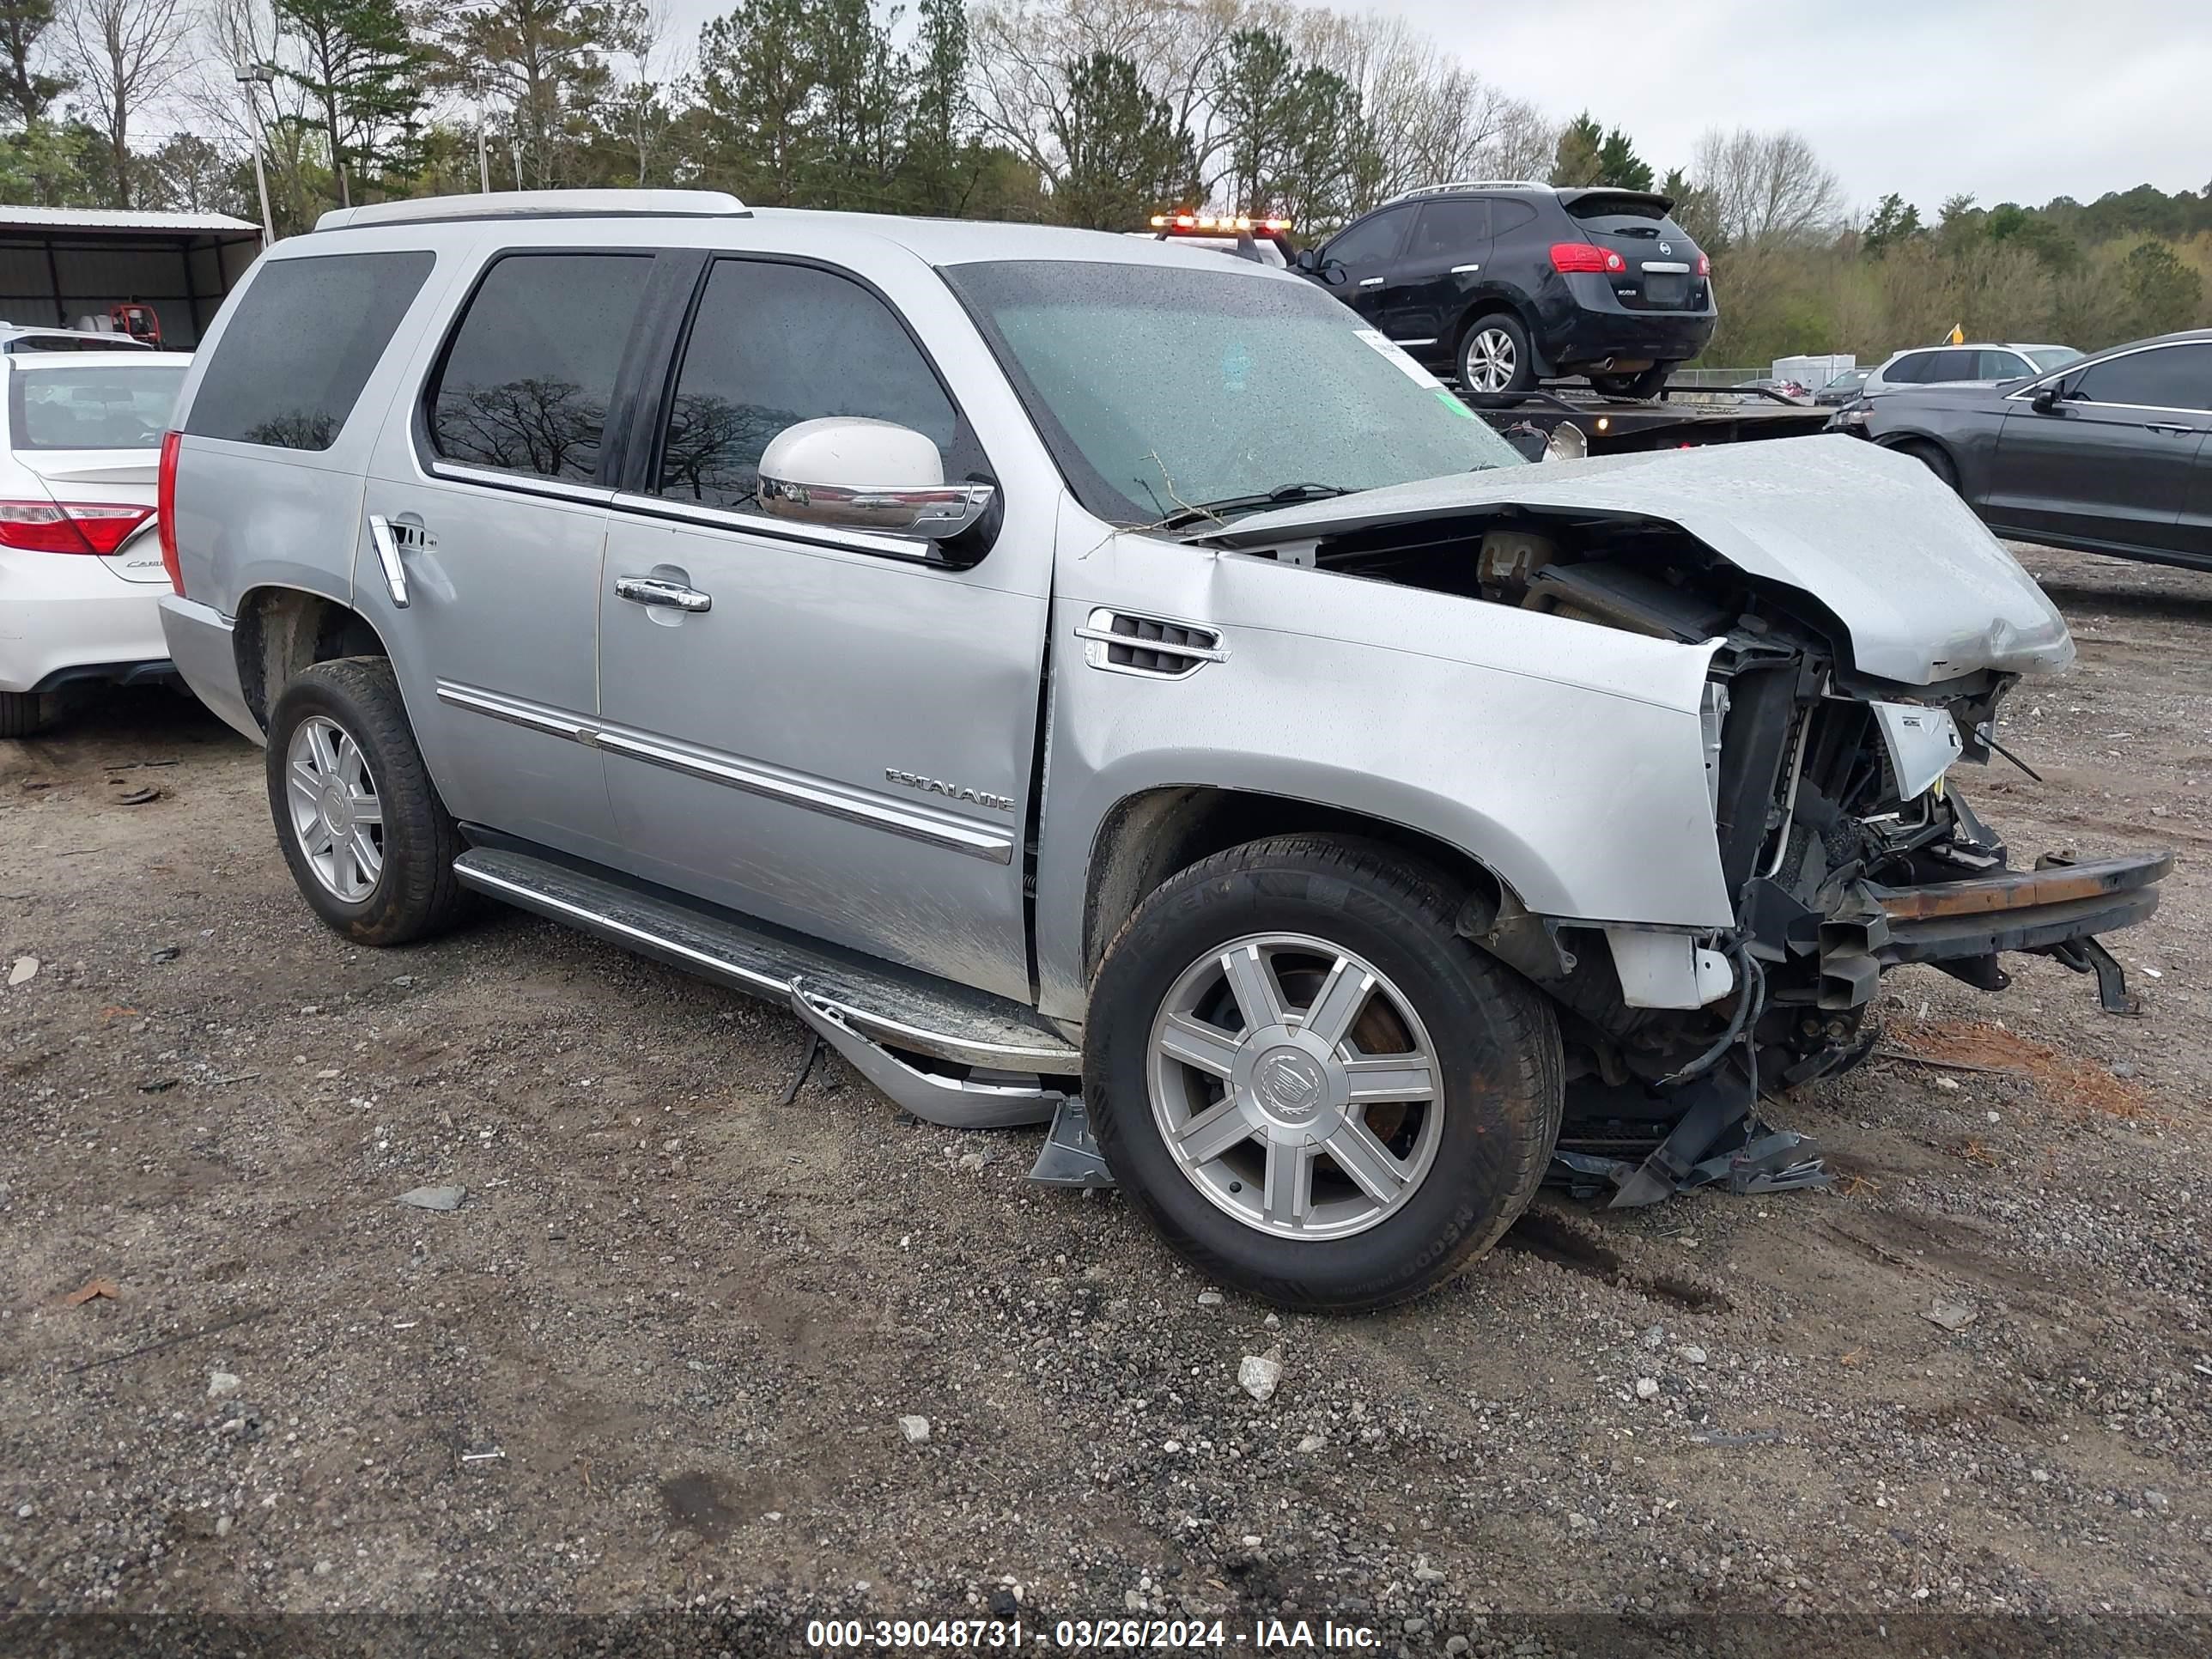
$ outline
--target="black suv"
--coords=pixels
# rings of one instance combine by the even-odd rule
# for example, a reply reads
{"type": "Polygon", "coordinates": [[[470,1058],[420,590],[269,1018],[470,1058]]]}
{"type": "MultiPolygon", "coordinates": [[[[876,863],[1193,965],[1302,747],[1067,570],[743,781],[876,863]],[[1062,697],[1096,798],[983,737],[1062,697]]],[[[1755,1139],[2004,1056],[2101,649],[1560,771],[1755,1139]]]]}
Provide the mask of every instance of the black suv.
{"type": "Polygon", "coordinates": [[[1302,254],[1297,264],[1427,368],[1456,376],[1464,390],[1480,392],[1526,392],[1543,379],[1586,374],[1598,391],[1616,396],[1656,397],[1674,367],[1705,349],[1717,322],[1708,258],[1669,216],[1672,202],[1660,195],[1605,188],[1559,188],[1528,182],[1475,182],[1427,186],[1398,197],[1346,226],[1321,248],[1302,254]]]}

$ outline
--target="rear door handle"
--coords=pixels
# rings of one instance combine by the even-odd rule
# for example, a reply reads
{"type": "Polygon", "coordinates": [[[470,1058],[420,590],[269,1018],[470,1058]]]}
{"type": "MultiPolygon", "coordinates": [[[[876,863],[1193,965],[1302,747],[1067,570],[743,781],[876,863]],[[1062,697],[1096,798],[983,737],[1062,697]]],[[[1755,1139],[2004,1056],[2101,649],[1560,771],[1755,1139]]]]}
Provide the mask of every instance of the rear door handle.
{"type": "Polygon", "coordinates": [[[2146,430],[2164,434],[2179,435],[2187,435],[2197,429],[2193,427],[2180,423],[2146,422],[2146,430]]]}
{"type": "Polygon", "coordinates": [[[1468,274],[1479,272],[1482,266],[1478,263],[1456,264],[1450,268],[1450,274],[1468,274]]]}
{"type": "Polygon", "coordinates": [[[613,586],[619,599],[642,605],[671,608],[694,615],[710,611],[712,601],[709,594],[678,582],[649,576],[625,575],[617,577],[613,586]]]}
{"type": "Polygon", "coordinates": [[[1376,276],[1360,280],[1358,285],[1362,288],[1370,288],[1382,286],[1386,279],[1382,276],[1376,276]]]}
{"type": "Polygon", "coordinates": [[[396,525],[384,515],[371,514],[367,522],[394,609],[408,608],[410,602],[406,576],[399,550],[402,530],[420,531],[420,526],[406,526],[396,525]]]}

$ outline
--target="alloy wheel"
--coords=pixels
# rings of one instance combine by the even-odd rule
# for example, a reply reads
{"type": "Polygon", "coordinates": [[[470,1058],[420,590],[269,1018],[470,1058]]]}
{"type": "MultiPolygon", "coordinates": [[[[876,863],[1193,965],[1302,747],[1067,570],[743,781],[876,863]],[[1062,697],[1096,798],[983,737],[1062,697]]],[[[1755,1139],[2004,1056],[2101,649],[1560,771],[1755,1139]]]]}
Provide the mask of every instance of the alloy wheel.
{"type": "Polygon", "coordinates": [[[1149,1036],[1148,1082],[1155,1121],[1178,1169],[1212,1203],[1254,1229],[1294,1239],[1339,1238],[1371,1228],[1401,1210],[1430,1174],[1441,1136],[1443,1080],[1435,1047],[1409,1000],[1375,966],[1351,952],[1309,935],[1264,934],[1239,938],[1191,964],[1170,985],[1149,1036]]]}
{"type": "Polygon", "coordinates": [[[331,720],[316,714],[300,722],[286,750],[286,796],[291,825],[310,869],[325,890],[346,903],[361,903],[374,891],[383,866],[384,831],[382,805],[362,750],[352,737],[331,720]]]}
{"type": "Polygon", "coordinates": [[[1479,330],[1471,341],[1466,358],[1466,377],[1470,383],[1468,390],[1492,394],[1504,391],[1510,386],[1517,371],[1517,353],[1513,337],[1501,328],[1491,327],[1479,330]]]}

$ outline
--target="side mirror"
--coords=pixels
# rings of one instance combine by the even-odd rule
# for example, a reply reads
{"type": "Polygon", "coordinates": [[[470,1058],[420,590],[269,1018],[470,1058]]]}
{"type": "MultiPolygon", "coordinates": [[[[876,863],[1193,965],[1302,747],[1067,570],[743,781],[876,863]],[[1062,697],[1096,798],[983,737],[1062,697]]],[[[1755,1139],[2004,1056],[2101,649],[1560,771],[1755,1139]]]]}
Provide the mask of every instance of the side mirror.
{"type": "Polygon", "coordinates": [[[1318,261],[1317,250],[1310,246],[1297,251],[1291,258],[1290,264],[1291,268],[1304,273],[1310,273],[1317,268],[1318,261]]]}
{"type": "Polygon", "coordinates": [[[1322,281],[1329,286],[1341,286],[1349,280],[1350,274],[1347,267],[1340,260],[1329,259],[1322,263],[1318,268],[1318,274],[1322,281]]]}
{"type": "Polygon", "coordinates": [[[2038,389],[2031,400],[2031,406],[2036,412],[2045,414],[2051,413],[2063,396],[2063,382],[2060,382],[2038,389]]]}
{"type": "Polygon", "coordinates": [[[952,538],[975,526],[991,507],[995,490],[990,483],[946,483],[936,445],[923,434],[892,422],[839,416],[802,422],[781,430],[768,443],[758,466],[758,500],[764,514],[794,521],[939,540],[952,538]]]}

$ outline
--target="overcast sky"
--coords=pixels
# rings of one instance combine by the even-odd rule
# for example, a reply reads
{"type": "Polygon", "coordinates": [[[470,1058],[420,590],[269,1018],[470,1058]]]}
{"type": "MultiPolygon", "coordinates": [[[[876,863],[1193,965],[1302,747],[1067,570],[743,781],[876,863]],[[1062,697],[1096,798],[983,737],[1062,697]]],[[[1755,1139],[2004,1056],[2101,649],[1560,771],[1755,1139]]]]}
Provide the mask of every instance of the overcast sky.
{"type": "Polygon", "coordinates": [[[2212,180],[2212,4],[2203,0],[1382,0],[1375,9],[1403,14],[1501,88],[1562,117],[1586,106],[1601,121],[1626,128],[1656,172],[1690,160],[1698,134],[1709,125],[1794,126],[1807,135],[1857,208],[1895,189],[1929,216],[1948,194],[1971,191],[1984,206],[2009,199],[2037,205],[2063,193],[2083,200],[2148,181],[2164,190],[2201,189],[2212,180]]]}

